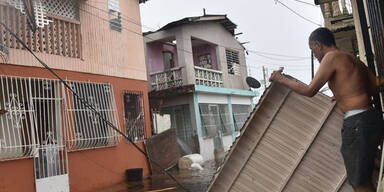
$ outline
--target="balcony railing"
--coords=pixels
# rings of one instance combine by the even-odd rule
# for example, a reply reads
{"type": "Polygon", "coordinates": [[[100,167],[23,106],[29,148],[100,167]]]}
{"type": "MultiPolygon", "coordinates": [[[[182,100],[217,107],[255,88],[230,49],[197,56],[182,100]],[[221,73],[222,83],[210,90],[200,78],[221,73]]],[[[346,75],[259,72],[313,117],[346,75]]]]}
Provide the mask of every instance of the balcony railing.
{"type": "Polygon", "coordinates": [[[196,85],[200,85],[216,87],[223,87],[223,73],[220,71],[213,70],[199,67],[195,66],[195,73],[196,85]]]}
{"type": "Polygon", "coordinates": [[[162,90],[174,87],[178,87],[183,85],[182,74],[182,70],[181,72],[182,67],[176,67],[178,68],[173,68],[167,71],[162,72],[158,72],[150,74],[152,89],[158,90],[162,90]]]}
{"type": "MultiPolygon", "coordinates": [[[[81,45],[81,40],[80,23],[79,21],[58,17],[59,16],[48,15],[48,18],[53,21],[43,28],[38,28],[35,33],[31,31],[28,26],[26,17],[19,10],[0,2],[0,21],[4,21],[7,26],[22,40],[23,40],[32,51],[77,58],[82,58],[81,45]]],[[[16,39],[0,25],[0,44],[9,47],[7,48],[24,49],[20,43],[16,41],[16,39]]]]}

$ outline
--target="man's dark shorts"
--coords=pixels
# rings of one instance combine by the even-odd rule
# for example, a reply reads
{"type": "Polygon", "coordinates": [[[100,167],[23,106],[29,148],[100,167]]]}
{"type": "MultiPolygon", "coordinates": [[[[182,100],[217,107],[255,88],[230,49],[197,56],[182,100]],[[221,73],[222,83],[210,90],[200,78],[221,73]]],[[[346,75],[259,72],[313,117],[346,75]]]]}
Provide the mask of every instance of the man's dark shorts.
{"type": "Polygon", "coordinates": [[[384,125],[381,113],[377,110],[371,109],[344,119],[342,131],[341,129],[342,141],[341,152],[343,157],[347,173],[348,182],[353,186],[364,186],[371,183],[371,178],[374,166],[374,160],[384,127],[384,125]]]}

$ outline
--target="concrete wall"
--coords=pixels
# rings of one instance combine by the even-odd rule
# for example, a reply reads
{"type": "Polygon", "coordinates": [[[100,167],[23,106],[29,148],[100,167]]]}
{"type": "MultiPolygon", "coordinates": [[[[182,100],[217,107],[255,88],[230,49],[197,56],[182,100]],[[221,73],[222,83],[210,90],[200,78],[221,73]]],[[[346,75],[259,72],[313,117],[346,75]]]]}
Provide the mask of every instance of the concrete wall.
{"type": "Polygon", "coordinates": [[[210,54],[211,58],[212,65],[212,69],[217,70],[218,70],[217,58],[216,51],[217,46],[211,45],[205,45],[201,46],[195,46],[191,49],[193,49],[193,53],[194,65],[196,66],[200,66],[199,59],[198,57],[201,55],[208,54],[210,54]]]}
{"type": "Polygon", "coordinates": [[[146,45],[147,64],[148,72],[149,73],[159,72],[164,71],[164,68],[163,51],[169,51],[173,53],[175,67],[179,66],[178,61],[177,50],[176,46],[173,46],[169,45],[159,42],[154,42],[146,45]]]}
{"type": "MultiPolygon", "coordinates": [[[[118,32],[110,29],[109,25],[108,8],[108,0],[88,0],[79,2],[81,28],[82,48],[83,58],[73,58],[56,55],[41,53],[35,53],[52,68],[66,70],[120,77],[141,80],[146,80],[146,70],[143,43],[139,5],[139,0],[120,0],[120,6],[121,16],[130,20],[122,19],[123,32],[118,32]]],[[[42,67],[35,59],[25,51],[18,49],[11,49],[8,63],[17,65],[42,67]]]]}
{"type": "Polygon", "coordinates": [[[237,40],[226,30],[225,30],[221,24],[213,22],[209,22],[205,23],[200,23],[180,26],[166,31],[161,31],[147,35],[148,38],[145,38],[145,42],[147,43],[172,37],[176,37],[178,53],[179,65],[183,67],[182,71],[183,75],[184,84],[195,84],[194,65],[193,50],[191,41],[192,37],[217,45],[216,53],[217,57],[218,69],[223,72],[224,86],[225,88],[244,89],[249,89],[249,88],[245,81],[247,74],[244,49],[237,40]],[[225,51],[227,49],[239,52],[240,69],[241,73],[239,76],[228,74],[225,51]]]}

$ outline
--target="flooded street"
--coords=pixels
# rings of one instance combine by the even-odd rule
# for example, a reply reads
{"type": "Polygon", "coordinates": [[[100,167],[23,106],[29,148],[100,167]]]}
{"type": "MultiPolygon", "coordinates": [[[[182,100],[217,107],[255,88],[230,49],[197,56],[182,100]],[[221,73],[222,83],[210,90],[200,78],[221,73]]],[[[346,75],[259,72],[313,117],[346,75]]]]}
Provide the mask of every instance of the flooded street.
{"type": "MultiPolygon", "coordinates": [[[[180,170],[176,167],[170,170],[170,173],[187,189],[192,192],[201,192],[205,191],[209,184],[214,173],[215,173],[216,169],[215,161],[207,161],[202,164],[203,170],[180,170]]],[[[116,190],[119,192],[139,192],[150,191],[154,192],[167,191],[178,191],[182,192],[183,190],[167,175],[162,174],[160,175],[154,175],[150,178],[146,179],[142,182],[132,182],[128,184],[126,189],[116,190]]]]}

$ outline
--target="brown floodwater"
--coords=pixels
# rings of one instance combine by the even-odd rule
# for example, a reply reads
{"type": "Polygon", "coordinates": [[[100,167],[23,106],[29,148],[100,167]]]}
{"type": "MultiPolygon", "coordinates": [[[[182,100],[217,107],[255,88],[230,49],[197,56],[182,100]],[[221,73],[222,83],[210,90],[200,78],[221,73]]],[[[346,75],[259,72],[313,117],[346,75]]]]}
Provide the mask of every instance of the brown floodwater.
{"type": "MultiPolygon", "coordinates": [[[[178,168],[173,168],[169,171],[188,191],[193,192],[205,192],[213,176],[216,171],[216,165],[214,161],[207,161],[202,164],[203,170],[178,170],[178,168]]],[[[181,187],[176,184],[169,176],[162,174],[158,175],[153,175],[148,179],[146,179],[141,182],[128,182],[125,189],[121,189],[115,192],[142,192],[147,191],[151,192],[180,191],[180,192],[185,191],[181,187]]]]}

